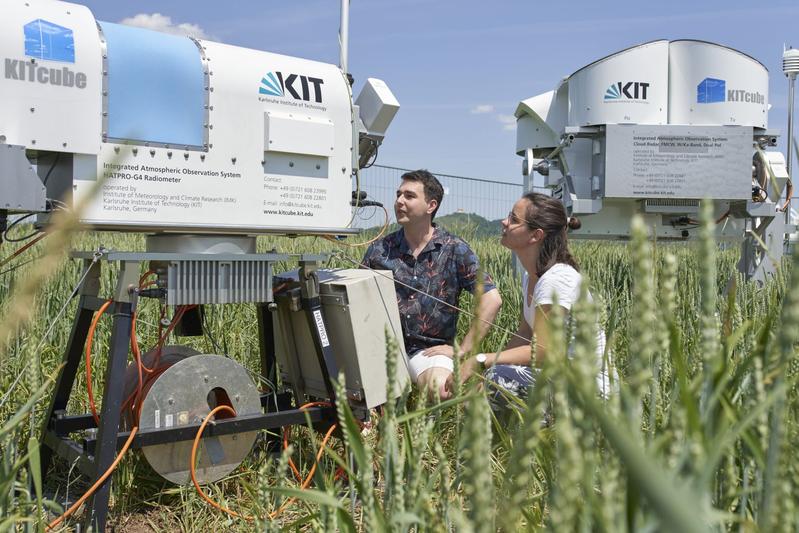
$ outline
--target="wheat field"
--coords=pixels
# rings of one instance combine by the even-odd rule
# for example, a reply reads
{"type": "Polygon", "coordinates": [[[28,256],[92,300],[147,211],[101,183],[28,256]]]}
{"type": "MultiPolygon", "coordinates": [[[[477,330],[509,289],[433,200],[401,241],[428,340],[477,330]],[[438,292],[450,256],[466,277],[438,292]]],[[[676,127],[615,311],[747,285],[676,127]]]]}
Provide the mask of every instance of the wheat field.
{"type": "MultiPolygon", "coordinates": [[[[261,444],[229,478],[205,488],[214,500],[252,519],[233,518],[207,505],[191,486],[179,487],[162,482],[135,450],[127,453],[114,474],[109,525],[120,531],[250,531],[255,530],[372,531],[796,531],[799,527],[797,349],[799,338],[799,270],[788,263],[764,286],[744,282],[736,274],[737,249],[720,249],[713,241],[707,214],[699,241],[670,245],[651,241],[641,221],[633,220],[633,238],[630,243],[576,242],[572,247],[595,300],[576,305],[574,332],[553,319],[553,345],[529,399],[499,421],[492,416],[479,378],[460,387],[455,398],[438,405],[425,405],[411,390],[373,416],[370,427],[360,427],[345,403],[337,405],[341,434],[326,443],[310,488],[302,491],[287,462],[290,454],[303,476],[312,467],[322,436],[302,427],[292,433],[291,446],[276,459],[261,444]],[[596,313],[608,336],[608,358],[619,374],[618,392],[606,400],[599,399],[592,375],[596,313]],[[567,339],[573,337],[573,358],[567,357],[567,339]]],[[[61,513],[57,501],[77,498],[88,485],[61,461],[46,475],[38,470],[38,431],[69,334],[75,300],[58,316],[82,273],[80,262],[65,259],[64,249],[144,250],[143,235],[73,232],[50,247],[44,241],[4,267],[0,285],[0,530],[43,530],[47,520],[61,513]]],[[[254,306],[208,306],[206,337],[174,339],[206,353],[224,353],[255,370],[259,360],[254,306]]],[[[466,226],[449,229],[469,240],[500,289],[504,302],[496,324],[484,341],[480,351],[500,350],[518,323],[521,295],[509,253],[495,239],[475,238],[466,226]]],[[[275,249],[285,252],[337,251],[329,266],[350,268],[361,252],[316,238],[264,238],[259,238],[259,251],[275,249]]],[[[144,348],[156,344],[158,313],[156,302],[143,303],[138,339],[144,348]]],[[[110,335],[110,319],[99,321],[94,348],[94,368],[102,369],[110,335]]],[[[89,406],[81,371],[69,411],[85,413],[89,406]]],[[[109,294],[115,273],[105,266],[102,277],[103,294],[109,294]]],[[[387,342],[389,370],[396,362],[396,345],[387,342]]],[[[99,370],[95,372],[95,395],[103,393],[99,370]]],[[[464,295],[461,307],[473,309],[473,297],[464,295]]],[[[463,315],[458,328],[461,337],[470,325],[463,315]]],[[[70,529],[81,520],[80,513],[60,529],[70,529]]],[[[2,259],[14,250],[7,242],[0,249],[2,259]]]]}

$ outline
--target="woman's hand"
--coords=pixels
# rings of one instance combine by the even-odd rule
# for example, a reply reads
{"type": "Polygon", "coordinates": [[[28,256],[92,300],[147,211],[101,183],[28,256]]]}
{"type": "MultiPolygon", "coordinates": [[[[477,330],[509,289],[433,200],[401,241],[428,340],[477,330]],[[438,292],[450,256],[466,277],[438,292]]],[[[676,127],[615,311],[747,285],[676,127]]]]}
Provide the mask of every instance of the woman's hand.
{"type": "MultiPolygon", "coordinates": [[[[471,357],[461,361],[459,380],[461,384],[468,380],[472,375],[479,374],[480,370],[480,364],[477,362],[476,357],[471,357]]],[[[455,378],[454,374],[450,374],[446,382],[445,389],[450,395],[454,393],[454,380],[455,378]]]]}
{"type": "Polygon", "coordinates": [[[461,362],[460,371],[460,382],[463,383],[475,374],[479,374],[481,369],[481,365],[477,361],[475,355],[461,362]]]}

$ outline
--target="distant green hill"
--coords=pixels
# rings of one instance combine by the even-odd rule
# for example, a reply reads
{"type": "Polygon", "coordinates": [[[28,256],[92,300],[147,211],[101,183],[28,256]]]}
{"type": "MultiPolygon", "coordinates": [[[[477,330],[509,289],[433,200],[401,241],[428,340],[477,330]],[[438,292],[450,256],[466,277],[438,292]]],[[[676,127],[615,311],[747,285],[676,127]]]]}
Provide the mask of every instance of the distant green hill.
{"type": "Polygon", "coordinates": [[[501,220],[496,220],[490,221],[477,214],[469,213],[453,213],[436,218],[435,222],[445,228],[449,231],[459,236],[471,238],[476,237],[498,237],[501,233],[501,220]]]}
{"type": "MultiPolygon", "coordinates": [[[[447,215],[442,216],[435,218],[435,223],[443,227],[452,233],[468,240],[477,237],[499,237],[501,233],[501,219],[490,221],[477,214],[469,213],[452,213],[447,215]]],[[[386,233],[390,233],[397,230],[399,227],[395,222],[387,228],[386,233]]],[[[380,227],[373,227],[366,230],[367,234],[377,230],[380,227]]]]}

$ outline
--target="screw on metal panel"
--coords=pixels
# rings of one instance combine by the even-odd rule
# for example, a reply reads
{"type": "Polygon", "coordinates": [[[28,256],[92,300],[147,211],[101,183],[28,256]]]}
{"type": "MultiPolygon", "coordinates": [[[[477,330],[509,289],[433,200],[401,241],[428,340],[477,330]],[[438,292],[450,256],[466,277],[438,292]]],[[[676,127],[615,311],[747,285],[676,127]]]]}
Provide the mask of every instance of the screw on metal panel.
{"type": "Polygon", "coordinates": [[[210,111],[214,110],[214,106],[212,104],[209,108],[209,110],[212,110],[210,111]]]}
{"type": "Polygon", "coordinates": [[[132,152],[134,156],[137,155],[138,151],[138,148],[133,147],[132,152]]]}
{"type": "Polygon", "coordinates": [[[294,162],[292,161],[289,162],[289,167],[294,167],[294,162]]]}
{"type": "Polygon", "coordinates": [[[154,149],[150,149],[149,153],[150,153],[151,156],[154,156],[156,152],[154,149]]]}
{"type": "Polygon", "coordinates": [[[35,139],[31,141],[31,144],[35,145],[36,144],[36,140],[35,139]]]}
{"type": "Polygon", "coordinates": [[[31,113],[34,113],[35,111],[35,107],[31,107],[30,110],[31,113]]]}
{"type": "Polygon", "coordinates": [[[204,161],[205,159],[205,154],[201,154],[200,157],[201,161],[204,161]]]}
{"type": "Polygon", "coordinates": [[[103,112],[102,114],[105,118],[106,116],[107,118],[108,114],[107,112],[103,112]]]}
{"type": "Polygon", "coordinates": [[[204,378],[203,378],[205,383],[208,383],[209,382],[209,378],[208,376],[204,376],[204,378]]]}
{"type": "Polygon", "coordinates": [[[232,157],[231,160],[233,164],[235,164],[237,160],[237,158],[236,157],[232,157]]]}
{"type": "Polygon", "coordinates": [[[316,167],[317,170],[321,169],[321,165],[319,164],[317,164],[316,167]]]}
{"type": "Polygon", "coordinates": [[[185,153],[184,154],[184,159],[188,160],[189,158],[189,153],[187,152],[185,153]]]}
{"type": "Polygon", "coordinates": [[[169,398],[168,400],[168,404],[170,405],[174,405],[174,400],[173,398],[169,398]]]}
{"type": "Polygon", "coordinates": [[[120,147],[119,146],[115,146],[114,148],[114,152],[117,153],[121,152],[120,151],[120,147]]]}
{"type": "Polygon", "coordinates": [[[276,303],[272,302],[271,302],[267,305],[267,309],[272,312],[277,310],[278,306],[276,303]]]}
{"type": "Polygon", "coordinates": [[[262,166],[265,165],[266,161],[264,160],[262,160],[261,163],[262,166]]]}
{"type": "Polygon", "coordinates": [[[240,395],[235,395],[234,398],[234,400],[238,402],[239,400],[240,402],[240,395]]]}
{"type": "Polygon", "coordinates": [[[62,145],[62,147],[67,147],[67,142],[63,142],[62,145]]]}
{"type": "Polygon", "coordinates": [[[341,169],[343,173],[346,173],[346,167],[342,167],[342,169],[341,169]]]}
{"type": "Polygon", "coordinates": [[[7,139],[5,135],[0,135],[0,143],[5,143],[6,139],[7,139]]]}
{"type": "Polygon", "coordinates": [[[172,157],[172,153],[173,152],[169,151],[167,153],[168,158],[171,158],[172,157]]]}

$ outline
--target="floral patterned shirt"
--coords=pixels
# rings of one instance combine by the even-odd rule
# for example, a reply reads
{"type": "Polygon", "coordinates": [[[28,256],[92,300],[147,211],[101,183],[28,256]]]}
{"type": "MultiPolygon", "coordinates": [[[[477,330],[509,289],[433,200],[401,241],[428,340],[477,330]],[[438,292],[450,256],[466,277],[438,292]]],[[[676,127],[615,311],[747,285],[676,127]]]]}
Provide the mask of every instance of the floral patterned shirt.
{"type": "MultiPolygon", "coordinates": [[[[409,356],[420,350],[437,345],[453,343],[456,333],[458,314],[457,310],[430,297],[437,298],[457,307],[462,289],[474,293],[479,267],[479,260],[466,242],[435,225],[433,237],[418,256],[414,258],[405,239],[403,229],[388,235],[370,245],[361,263],[370,269],[389,270],[393,272],[406,350],[409,356]]],[[[496,287],[488,274],[484,274],[484,291],[488,292],[496,287]]]]}

